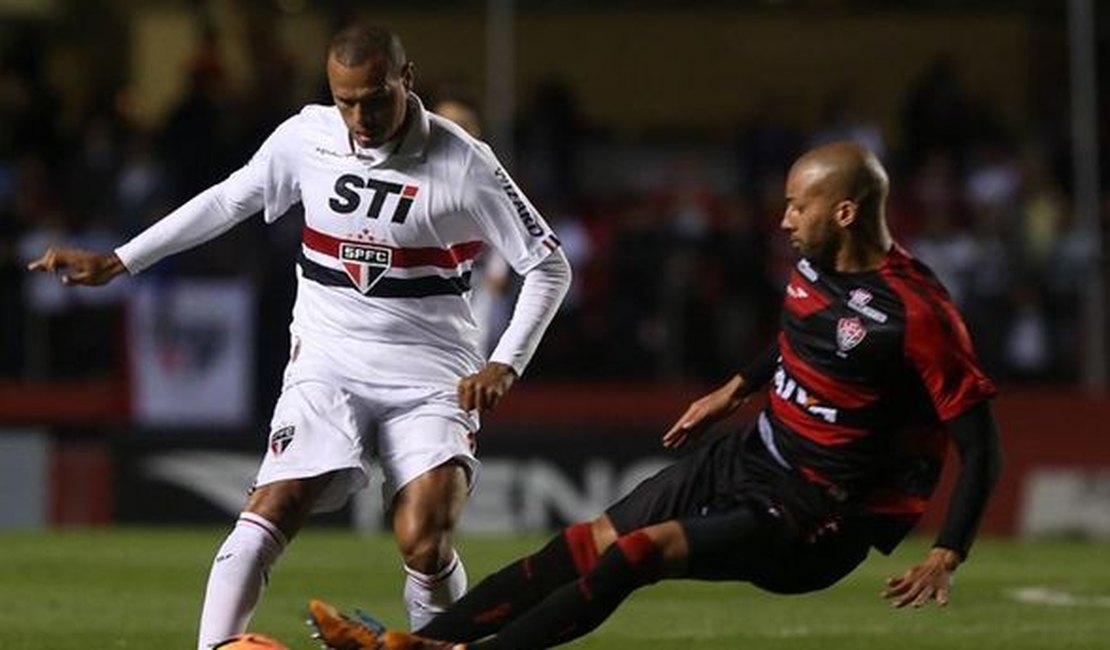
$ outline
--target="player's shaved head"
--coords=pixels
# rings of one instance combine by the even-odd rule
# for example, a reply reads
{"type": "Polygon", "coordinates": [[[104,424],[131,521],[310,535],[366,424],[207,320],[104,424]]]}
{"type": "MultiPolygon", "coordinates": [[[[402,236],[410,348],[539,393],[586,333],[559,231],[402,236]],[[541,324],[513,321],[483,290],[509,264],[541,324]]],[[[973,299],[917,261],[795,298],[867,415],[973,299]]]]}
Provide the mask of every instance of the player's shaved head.
{"type": "Polygon", "coordinates": [[[872,152],[858,143],[843,141],[820,146],[805,153],[794,164],[795,169],[810,176],[820,189],[836,200],[845,199],[853,201],[858,205],[859,215],[862,219],[870,221],[883,216],[886,199],[889,192],[889,179],[884,167],[872,152]]]}
{"type": "Polygon", "coordinates": [[[407,103],[414,79],[414,64],[408,61],[399,37],[387,27],[371,23],[355,23],[338,32],[329,45],[326,71],[333,98],[350,132],[353,143],[364,148],[380,147],[400,133],[409,113],[407,103]]]}
{"type": "Polygon", "coordinates": [[[354,23],[341,30],[332,38],[328,50],[328,57],[347,67],[359,67],[374,59],[383,58],[388,62],[389,75],[394,76],[400,74],[407,63],[407,58],[400,38],[390,29],[382,25],[371,23],[354,23]]]}
{"type": "Polygon", "coordinates": [[[791,242],[806,258],[820,266],[846,271],[874,269],[892,245],[885,217],[885,204],[889,189],[889,180],[886,172],[874,154],[855,142],[837,142],[818,147],[803,154],[791,167],[786,184],[786,207],[781,225],[790,235],[791,242]]]}

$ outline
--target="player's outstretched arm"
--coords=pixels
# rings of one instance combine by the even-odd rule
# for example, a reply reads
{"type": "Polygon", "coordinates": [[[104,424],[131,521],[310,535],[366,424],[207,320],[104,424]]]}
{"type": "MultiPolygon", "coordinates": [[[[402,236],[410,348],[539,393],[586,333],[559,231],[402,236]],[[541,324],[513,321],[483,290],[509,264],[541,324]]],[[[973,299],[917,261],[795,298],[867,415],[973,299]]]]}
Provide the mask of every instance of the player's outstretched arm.
{"type": "Polygon", "coordinates": [[[896,607],[912,606],[918,607],[934,600],[939,605],[947,604],[950,594],[952,575],[959,565],[967,556],[1001,467],[1001,450],[996,426],[988,402],[981,402],[945,425],[956,445],[960,461],[960,472],[950,500],[943,525],[935,543],[924,561],[900,576],[888,579],[886,587],[881,594],[896,607]]]}
{"type": "Polygon", "coordinates": [[[772,343],[747,366],[718,389],[704,396],[690,405],[685,412],[663,436],[663,446],[670,448],[678,448],[703,432],[711,425],[733,413],[750,395],[759,390],[769,381],[773,374],[780,358],[778,341],[772,343]]]}
{"type": "Polygon", "coordinates": [[[663,435],[663,446],[670,448],[678,448],[707,429],[711,425],[733,413],[750,395],[764,386],[772,376],[779,360],[779,348],[777,340],[771,344],[746,367],[718,389],[693,402],[671,428],[663,435]]]}
{"type": "Polygon", "coordinates": [[[713,424],[733,413],[744,401],[750,393],[745,377],[738,373],[719,388],[693,402],[676,422],[663,436],[663,446],[670,448],[679,448],[713,424]]]}
{"type": "Polygon", "coordinates": [[[41,257],[28,265],[28,270],[55,273],[63,285],[76,285],[99,286],[107,283],[127,270],[118,256],[114,253],[101,253],[71,248],[49,247],[41,257]]]}

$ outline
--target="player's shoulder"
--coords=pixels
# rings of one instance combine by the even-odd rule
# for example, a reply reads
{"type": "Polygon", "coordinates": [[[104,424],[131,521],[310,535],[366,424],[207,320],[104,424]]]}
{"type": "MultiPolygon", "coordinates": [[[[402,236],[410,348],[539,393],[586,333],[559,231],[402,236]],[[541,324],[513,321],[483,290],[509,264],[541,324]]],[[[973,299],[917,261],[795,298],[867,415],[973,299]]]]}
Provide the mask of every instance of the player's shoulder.
{"type": "Polygon", "coordinates": [[[926,264],[904,248],[895,244],[889,252],[883,264],[884,276],[898,280],[895,286],[902,285],[900,293],[911,291],[915,293],[925,292],[930,293],[938,292],[942,298],[948,298],[948,292],[934,271],[926,264]]]}
{"type": "Polygon", "coordinates": [[[333,105],[328,105],[311,103],[303,106],[300,111],[290,118],[291,121],[295,121],[303,125],[318,125],[332,127],[337,125],[342,126],[342,118],[337,108],[333,105]]]}
{"type": "Polygon", "coordinates": [[[884,262],[881,275],[903,304],[907,321],[926,322],[948,328],[961,320],[955,304],[949,293],[941,281],[931,268],[902,247],[895,245],[884,262]]]}
{"type": "Polygon", "coordinates": [[[337,134],[342,135],[346,133],[346,128],[338,111],[334,106],[317,104],[307,104],[280,124],[275,130],[276,134],[291,138],[308,137],[317,138],[322,135],[333,136],[337,134]]]}
{"type": "Polygon", "coordinates": [[[272,155],[297,157],[309,150],[320,149],[328,151],[343,152],[347,143],[346,136],[347,130],[336,107],[309,103],[287,118],[274,129],[263,147],[272,155]]]}
{"type": "Polygon", "coordinates": [[[437,154],[468,167],[486,168],[491,172],[498,165],[496,157],[490,147],[484,142],[471,135],[461,127],[455,123],[434,113],[428,112],[429,132],[429,145],[433,147],[437,154]]]}

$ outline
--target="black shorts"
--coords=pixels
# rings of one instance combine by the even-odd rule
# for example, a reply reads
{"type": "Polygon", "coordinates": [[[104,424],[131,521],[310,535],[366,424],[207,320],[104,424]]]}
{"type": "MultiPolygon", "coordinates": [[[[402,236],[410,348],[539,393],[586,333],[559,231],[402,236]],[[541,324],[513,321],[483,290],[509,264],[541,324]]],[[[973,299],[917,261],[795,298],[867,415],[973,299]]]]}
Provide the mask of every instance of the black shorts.
{"type": "Polygon", "coordinates": [[[682,524],[689,546],[688,578],[704,580],[743,580],[775,593],[800,593],[821,589],[835,583],[863,561],[871,545],[871,532],[864,520],[842,516],[836,505],[821,488],[798,477],[777,463],[764,446],[753,425],[741,432],[720,435],[708,440],[693,453],[639,484],[632,492],[609,508],[606,513],[620,535],[672,519],[682,524]],[[833,521],[836,530],[827,529],[833,521]]]}

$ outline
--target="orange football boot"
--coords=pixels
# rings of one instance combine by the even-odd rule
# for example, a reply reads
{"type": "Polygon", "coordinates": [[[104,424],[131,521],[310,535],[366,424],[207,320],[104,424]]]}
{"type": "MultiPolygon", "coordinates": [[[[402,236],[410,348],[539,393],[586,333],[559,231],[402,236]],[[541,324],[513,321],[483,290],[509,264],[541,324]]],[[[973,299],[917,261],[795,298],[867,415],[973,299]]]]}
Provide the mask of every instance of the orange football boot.
{"type": "Polygon", "coordinates": [[[353,619],[339,612],[334,606],[317,599],[311,599],[308,604],[309,612],[309,624],[315,627],[317,632],[313,636],[333,650],[380,650],[384,628],[375,628],[362,621],[353,619]]]}

